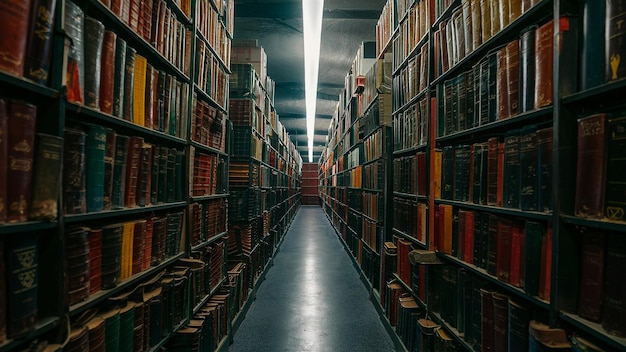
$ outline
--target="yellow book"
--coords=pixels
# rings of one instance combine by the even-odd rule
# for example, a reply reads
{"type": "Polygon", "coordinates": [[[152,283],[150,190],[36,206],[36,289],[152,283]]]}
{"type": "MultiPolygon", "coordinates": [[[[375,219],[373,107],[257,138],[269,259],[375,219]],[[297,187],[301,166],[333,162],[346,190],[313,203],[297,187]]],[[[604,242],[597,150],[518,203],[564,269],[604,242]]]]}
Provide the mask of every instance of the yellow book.
{"type": "Polygon", "coordinates": [[[129,278],[132,274],[132,265],[133,243],[134,228],[135,222],[128,222],[123,225],[122,247],[121,270],[120,281],[123,281],[129,278]]]}
{"type": "Polygon", "coordinates": [[[441,199],[441,183],[442,161],[442,150],[435,150],[434,155],[434,166],[433,175],[434,195],[435,199],[441,199]]]}
{"type": "Polygon", "coordinates": [[[133,92],[133,121],[136,125],[144,126],[145,122],[145,92],[147,65],[147,59],[137,54],[135,56],[133,92]]]}

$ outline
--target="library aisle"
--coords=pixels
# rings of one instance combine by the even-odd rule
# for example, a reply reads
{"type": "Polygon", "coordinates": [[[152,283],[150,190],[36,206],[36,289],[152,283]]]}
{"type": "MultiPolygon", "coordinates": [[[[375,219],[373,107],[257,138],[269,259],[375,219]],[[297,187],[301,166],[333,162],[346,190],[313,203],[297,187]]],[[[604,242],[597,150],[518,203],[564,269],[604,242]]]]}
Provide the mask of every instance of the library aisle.
{"type": "Polygon", "coordinates": [[[242,324],[235,334],[233,344],[229,347],[230,352],[252,351],[394,351],[394,345],[370,300],[369,294],[321,208],[317,206],[302,206],[299,211],[277,254],[264,282],[260,286],[255,299],[242,324]]]}

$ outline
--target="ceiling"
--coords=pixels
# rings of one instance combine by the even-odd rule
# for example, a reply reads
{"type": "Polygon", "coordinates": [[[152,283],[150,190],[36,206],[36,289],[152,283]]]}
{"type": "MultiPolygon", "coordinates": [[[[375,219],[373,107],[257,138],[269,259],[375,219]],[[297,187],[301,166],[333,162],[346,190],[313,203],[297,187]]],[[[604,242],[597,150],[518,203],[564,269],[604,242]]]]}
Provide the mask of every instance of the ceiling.
{"type": "MultiPolygon", "coordinates": [[[[234,39],[256,39],[265,50],[268,62],[267,73],[276,82],[275,99],[275,106],[281,121],[289,133],[290,137],[299,150],[304,162],[308,162],[308,150],[307,146],[304,71],[302,20],[302,11],[301,0],[235,0],[235,14],[234,39]]],[[[338,97],[344,86],[344,80],[351,66],[361,42],[375,40],[375,27],[386,0],[325,0],[322,30],[313,157],[313,161],[317,162],[325,144],[330,121],[338,101],[338,97]]]]}

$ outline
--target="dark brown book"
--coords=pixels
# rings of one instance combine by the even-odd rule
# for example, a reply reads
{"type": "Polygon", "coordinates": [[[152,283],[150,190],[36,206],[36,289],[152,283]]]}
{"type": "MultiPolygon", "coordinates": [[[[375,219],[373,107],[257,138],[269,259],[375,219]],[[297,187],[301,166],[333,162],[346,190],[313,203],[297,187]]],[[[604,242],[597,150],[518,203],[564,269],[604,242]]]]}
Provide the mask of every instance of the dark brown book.
{"type": "Polygon", "coordinates": [[[578,120],[578,135],[577,156],[576,185],[575,206],[574,211],[576,216],[594,218],[602,218],[603,214],[605,191],[606,145],[606,114],[602,113],[585,117],[578,120]]]}
{"type": "Polygon", "coordinates": [[[103,233],[102,229],[91,229],[88,236],[89,244],[89,278],[90,276],[89,293],[92,294],[101,290],[102,279],[101,275],[102,261],[102,239],[103,233]]]}
{"type": "MultiPolygon", "coordinates": [[[[5,99],[0,98],[0,170],[8,170],[8,153],[7,149],[8,143],[7,139],[8,133],[8,105],[5,99]]],[[[7,175],[6,171],[0,171],[0,224],[6,222],[7,218],[7,175]]]]}
{"type": "Polygon", "coordinates": [[[508,302],[509,298],[501,293],[493,292],[492,296],[493,312],[494,347],[494,351],[508,351],[508,329],[509,319],[508,302]]]}
{"type": "Polygon", "coordinates": [[[602,317],[602,327],[610,334],[622,337],[626,337],[626,321],[624,318],[626,315],[626,281],[624,278],[623,272],[626,265],[626,238],[623,233],[609,233],[607,239],[605,257],[604,297],[602,317]]]}
{"type": "Polygon", "coordinates": [[[493,292],[485,289],[480,288],[480,293],[482,305],[482,313],[481,317],[482,321],[481,332],[481,343],[482,351],[486,352],[487,351],[494,352],[495,350],[494,319],[494,315],[493,298],[492,299],[493,292]]]}
{"type": "Polygon", "coordinates": [[[488,141],[487,166],[487,205],[494,206],[496,205],[497,190],[498,168],[498,137],[491,137],[488,141]]]}
{"type": "Polygon", "coordinates": [[[497,250],[496,251],[496,275],[499,280],[508,283],[510,282],[511,260],[512,227],[514,226],[513,221],[507,218],[499,218],[498,223],[497,250]]]}
{"type": "Polygon", "coordinates": [[[626,28],[623,24],[626,17],[626,2],[616,0],[606,1],[606,15],[605,26],[606,30],[605,37],[605,44],[606,80],[610,82],[616,80],[626,77],[626,64],[622,63],[621,59],[626,57],[626,28]]]}
{"type": "Polygon", "coordinates": [[[148,64],[146,72],[145,95],[145,111],[144,126],[150,129],[154,128],[153,127],[154,119],[156,108],[155,94],[156,88],[157,73],[152,65],[148,64]]]}
{"type": "Polygon", "coordinates": [[[3,292],[0,295],[0,343],[2,343],[6,340],[7,336],[7,310],[8,308],[7,303],[6,268],[5,270],[6,265],[4,252],[5,252],[4,240],[0,238],[0,265],[0,285],[0,292],[3,292]]]}
{"type": "Polygon", "coordinates": [[[553,100],[553,84],[554,40],[554,22],[552,20],[537,28],[535,40],[535,91],[535,108],[541,108],[552,104],[553,100]]]}
{"type": "Polygon", "coordinates": [[[0,41],[0,70],[16,76],[22,76],[24,70],[25,60],[25,54],[27,42],[29,18],[31,6],[31,1],[15,0],[7,0],[0,2],[0,31],[3,35],[0,41]]]}
{"type": "Polygon", "coordinates": [[[582,247],[581,264],[580,287],[577,314],[588,320],[599,322],[601,318],[603,298],[604,281],[605,245],[605,232],[594,229],[584,229],[582,232],[582,247]]]}
{"type": "MultiPolygon", "coordinates": [[[[507,72],[508,92],[509,96],[508,101],[509,106],[508,115],[513,117],[519,113],[519,78],[520,74],[519,49],[519,40],[515,40],[506,45],[507,61],[506,59],[507,67],[507,72]]],[[[513,7],[513,3],[517,2],[519,5],[519,0],[511,0],[511,10],[513,7]]]]}
{"type": "Polygon", "coordinates": [[[99,108],[104,113],[113,114],[113,105],[114,97],[113,92],[114,88],[115,68],[115,58],[117,35],[111,31],[105,31],[103,38],[101,58],[100,88],[99,95],[99,108]]]}
{"type": "Polygon", "coordinates": [[[32,180],[32,197],[29,215],[29,219],[34,220],[52,220],[57,218],[58,210],[58,200],[60,195],[61,185],[61,178],[63,150],[63,138],[61,137],[44,134],[37,134],[38,141],[33,173],[32,180]]]}
{"type": "Polygon", "coordinates": [[[64,214],[80,214],[86,212],[86,172],[85,168],[86,158],[86,134],[81,130],[65,128],[64,137],[63,178],[62,184],[63,190],[63,200],[64,214]]]}
{"type": "Polygon", "coordinates": [[[507,57],[507,48],[503,47],[497,51],[497,71],[496,78],[497,104],[497,119],[502,120],[510,117],[509,92],[508,74],[507,57]]]}
{"type": "Polygon", "coordinates": [[[492,30],[491,29],[492,26],[491,21],[491,4],[489,0],[479,0],[481,16],[481,31],[482,43],[488,41],[491,37],[492,30]]]}
{"type": "Polygon", "coordinates": [[[146,220],[140,220],[135,222],[134,227],[133,241],[132,254],[132,276],[142,271],[144,261],[145,239],[146,224],[146,220]]]}
{"type": "Polygon", "coordinates": [[[542,240],[541,251],[541,259],[539,281],[539,286],[538,297],[546,301],[550,301],[551,284],[552,260],[552,248],[553,244],[552,237],[552,229],[549,224],[542,240]]]}
{"type": "Polygon", "coordinates": [[[36,117],[37,113],[37,107],[31,104],[21,101],[9,101],[8,108],[8,142],[7,195],[7,220],[10,222],[17,222],[26,221],[30,207],[31,195],[31,183],[33,168],[36,117]]]}
{"type": "Polygon", "coordinates": [[[110,2],[110,8],[113,13],[119,18],[121,18],[122,14],[122,4],[124,0],[109,0],[110,2]]]}
{"type": "Polygon", "coordinates": [[[137,206],[136,191],[142,145],[143,145],[143,138],[134,136],[129,138],[129,141],[126,165],[126,173],[125,190],[124,195],[125,199],[124,203],[126,207],[133,207],[137,206]]]}
{"type": "Polygon", "coordinates": [[[32,3],[29,34],[25,57],[24,77],[30,79],[39,84],[45,85],[48,79],[52,49],[52,40],[53,26],[55,18],[56,4],[57,0],[37,0],[32,3]]]}
{"type": "Polygon", "coordinates": [[[128,46],[126,47],[125,68],[123,87],[123,107],[122,111],[123,115],[123,119],[129,121],[133,122],[134,86],[134,74],[135,58],[136,50],[128,46]]]}
{"type": "Polygon", "coordinates": [[[497,157],[497,165],[498,163],[497,172],[497,180],[496,185],[497,183],[496,196],[496,206],[501,207],[503,206],[504,200],[503,192],[504,188],[504,172],[505,164],[504,151],[505,147],[504,142],[498,142],[497,157]]]}

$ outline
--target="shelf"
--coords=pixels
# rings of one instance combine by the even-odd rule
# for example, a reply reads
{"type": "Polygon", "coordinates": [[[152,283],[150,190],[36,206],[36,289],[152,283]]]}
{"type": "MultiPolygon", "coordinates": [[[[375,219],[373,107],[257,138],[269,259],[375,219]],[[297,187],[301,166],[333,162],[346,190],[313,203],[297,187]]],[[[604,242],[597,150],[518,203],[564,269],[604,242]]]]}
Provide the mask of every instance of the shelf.
{"type": "Polygon", "coordinates": [[[225,63],[222,58],[213,47],[209,42],[203,33],[196,29],[196,33],[198,37],[199,38],[203,41],[210,50],[213,55],[213,57],[217,58],[217,60],[221,66],[227,74],[231,74],[232,73],[230,69],[225,63]]]}
{"type": "MultiPolygon", "coordinates": [[[[362,242],[363,246],[367,247],[375,256],[380,257],[381,255],[380,253],[375,250],[366,242],[362,239],[359,240],[362,242]]],[[[347,224],[346,226],[348,226],[347,224]]]]}
{"type": "Polygon", "coordinates": [[[429,34],[427,31],[422,37],[406,56],[403,60],[394,71],[393,70],[392,76],[397,76],[400,72],[402,69],[406,67],[409,60],[411,58],[416,55],[419,50],[428,40],[429,36],[429,34]]]}
{"type": "Polygon", "coordinates": [[[498,278],[489,274],[483,269],[467,263],[453,256],[438,252],[439,257],[447,261],[462,267],[484,278],[510,293],[514,294],[515,296],[543,309],[548,310],[550,307],[550,303],[540,299],[537,297],[530,296],[521,288],[514,286],[502,281],[498,280],[498,278]]]}
{"type": "Polygon", "coordinates": [[[215,148],[202,144],[192,140],[188,143],[201,151],[213,153],[218,154],[223,156],[227,156],[229,155],[225,152],[215,148]]]}
{"type": "Polygon", "coordinates": [[[9,235],[19,233],[29,232],[33,232],[52,229],[57,228],[59,224],[58,221],[49,222],[39,221],[27,221],[29,222],[11,223],[7,223],[0,225],[0,235],[9,235]]]}
{"type": "Polygon", "coordinates": [[[197,93],[199,97],[208,102],[216,108],[225,113],[227,113],[227,110],[216,102],[212,97],[208,95],[205,91],[198,86],[196,82],[193,84],[195,92],[197,93]]]}
{"type": "MultiPolygon", "coordinates": [[[[469,67],[471,63],[475,62],[485,56],[491,50],[501,44],[504,44],[515,38],[519,38],[519,33],[530,23],[538,23],[543,19],[553,14],[553,1],[545,0],[537,3],[531,8],[519,17],[482,44],[445,72],[431,82],[432,87],[460,73],[465,69],[469,67]]],[[[453,4],[439,17],[433,26],[433,31],[438,30],[439,24],[442,20],[449,17],[454,9],[458,8],[460,1],[455,0],[453,4]]]]}
{"type": "Polygon", "coordinates": [[[64,216],[64,223],[74,223],[94,220],[111,219],[116,217],[161,211],[179,208],[185,206],[187,202],[181,201],[182,202],[166,203],[168,204],[146,206],[142,207],[128,208],[91,213],[67,215],[64,216]]]}
{"type": "Polygon", "coordinates": [[[118,127],[123,128],[125,132],[135,132],[153,140],[166,141],[179,146],[185,146],[187,142],[185,139],[174,136],[152,129],[131,122],[102,112],[98,110],[74,103],[68,102],[67,105],[67,110],[80,115],[81,119],[84,117],[88,118],[88,122],[93,122],[97,124],[104,124],[113,128],[118,127]]]}
{"type": "Polygon", "coordinates": [[[361,214],[363,217],[371,222],[378,224],[382,224],[382,220],[376,220],[365,214],[366,213],[361,212],[361,214]]]}
{"type": "Polygon", "coordinates": [[[623,95],[623,89],[626,88],[626,79],[623,79],[607,83],[591,88],[566,96],[562,98],[562,104],[584,103],[595,99],[599,99],[606,100],[607,93],[612,93],[614,92],[623,95]]]}
{"type": "Polygon", "coordinates": [[[519,114],[503,120],[499,120],[448,135],[437,137],[435,142],[445,142],[458,141],[476,138],[477,136],[483,139],[487,137],[485,132],[489,132],[493,134],[506,132],[512,129],[519,128],[535,123],[538,124],[551,123],[553,116],[553,106],[542,108],[519,114]]]}
{"type": "Polygon", "coordinates": [[[427,249],[427,247],[426,243],[422,242],[421,242],[416,238],[406,233],[395,228],[393,228],[393,233],[397,234],[404,238],[404,239],[408,240],[416,245],[422,249],[427,249]]]}
{"type": "Polygon", "coordinates": [[[581,218],[573,216],[567,215],[561,215],[561,217],[565,223],[571,224],[573,225],[599,229],[609,231],[626,232],[626,222],[619,222],[606,220],[590,219],[581,218]]]}
{"type": "Polygon", "coordinates": [[[210,238],[206,241],[197,245],[191,247],[192,252],[203,248],[206,247],[211,244],[214,243],[225,236],[228,232],[227,231],[219,234],[210,238]]]}
{"type": "Polygon", "coordinates": [[[94,306],[110,297],[131,287],[139,283],[146,278],[166,268],[184,256],[185,252],[182,252],[177,255],[164,261],[158,265],[140,273],[136,274],[124,281],[119,283],[117,286],[111,289],[99,291],[92,295],[90,295],[86,301],[80,302],[70,306],[69,312],[70,316],[74,316],[94,306]]]}
{"type": "Polygon", "coordinates": [[[215,294],[222,286],[228,279],[227,274],[225,278],[224,276],[220,281],[219,284],[210,291],[198,304],[194,307],[192,315],[194,315],[208,302],[211,297],[215,295],[215,294]]]}
{"type": "Polygon", "coordinates": [[[426,95],[429,91],[428,87],[427,87],[410,99],[399,108],[397,109],[392,112],[392,116],[396,115],[417,103],[420,99],[426,95]]]}
{"type": "Polygon", "coordinates": [[[401,155],[410,153],[414,153],[427,150],[428,144],[422,144],[420,145],[394,151],[392,152],[393,156],[401,155]]]}
{"type": "Polygon", "coordinates": [[[447,322],[443,321],[438,313],[433,312],[429,312],[429,317],[436,323],[442,326],[455,340],[459,342],[462,347],[467,351],[478,352],[473,349],[459,334],[458,330],[449,325],[447,322]]]}
{"type": "Polygon", "coordinates": [[[457,207],[461,207],[475,210],[480,211],[484,211],[506,215],[519,217],[521,218],[548,221],[552,219],[553,215],[552,213],[546,213],[530,211],[526,211],[518,209],[506,208],[493,206],[483,205],[465,202],[449,200],[439,199],[435,199],[435,203],[452,205],[457,207]]]}
{"type": "Polygon", "coordinates": [[[415,199],[420,200],[427,200],[428,198],[427,196],[400,192],[395,191],[394,190],[393,195],[398,197],[415,199]]]}
{"type": "Polygon", "coordinates": [[[383,191],[384,190],[376,189],[371,189],[362,187],[361,190],[365,192],[378,193],[382,193],[383,191]]]}
{"type": "Polygon", "coordinates": [[[568,323],[580,329],[584,332],[592,335],[601,341],[620,351],[626,351],[626,338],[621,338],[607,333],[599,322],[597,323],[586,320],[574,314],[563,312],[559,312],[561,318],[568,323]]]}
{"type": "MultiPolygon", "coordinates": [[[[41,85],[37,84],[26,79],[27,78],[18,77],[2,71],[0,71],[0,82],[4,87],[2,88],[9,88],[11,89],[18,88],[25,91],[29,93],[33,93],[43,97],[52,98],[59,98],[59,92],[51,88],[41,85]]],[[[28,99],[32,97],[23,97],[28,99]]]]}
{"type": "Polygon", "coordinates": [[[101,2],[97,0],[85,0],[89,6],[85,12],[85,15],[91,15],[104,23],[106,29],[115,31],[118,36],[124,39],[129,46],[137,50],[137,54],[145,56],[149,63],[154,66],[155,61],[160,61],[161,67],[165,67],[170,71],[189,84],[190,79],[177,67],[167,59],[149,43],[142,37],[136,33],[101,2]],[[93,16],[93,11],[98,12],[99,15],[93,16]]]}
{"type": "Polygon", "coordinates": [[[227,193],[223,193],[225,194],[220,194],[201,196],[192,196],[190,197],[190,201],[195,202],[200,202],[214,200],[219,199],[226,198],[231,194],[227,193]]]}
{"type": "Polygon", "coordinates": [[[159,343],[149,349],[149,352],[153,352],[160,351],[165,344],[177,333],[177,331],[189,323],[190,319],[191,318],[186,318],[179,324],[172,330],[174,331],[169,332],[167,336],[162,339],[159,343]]]}
{"type": "Polygon", "coordinates": [[[32,331],[19,338],[15,339],[8,339],[0,344],[0,352],[10,351],[16,348],[21,345],[25,344],[36,337],[41,335],[55,328],[60,325],[61,321],[60,317],[48,317],[46,318],[42,318],[37,321],[32,331]]]}

